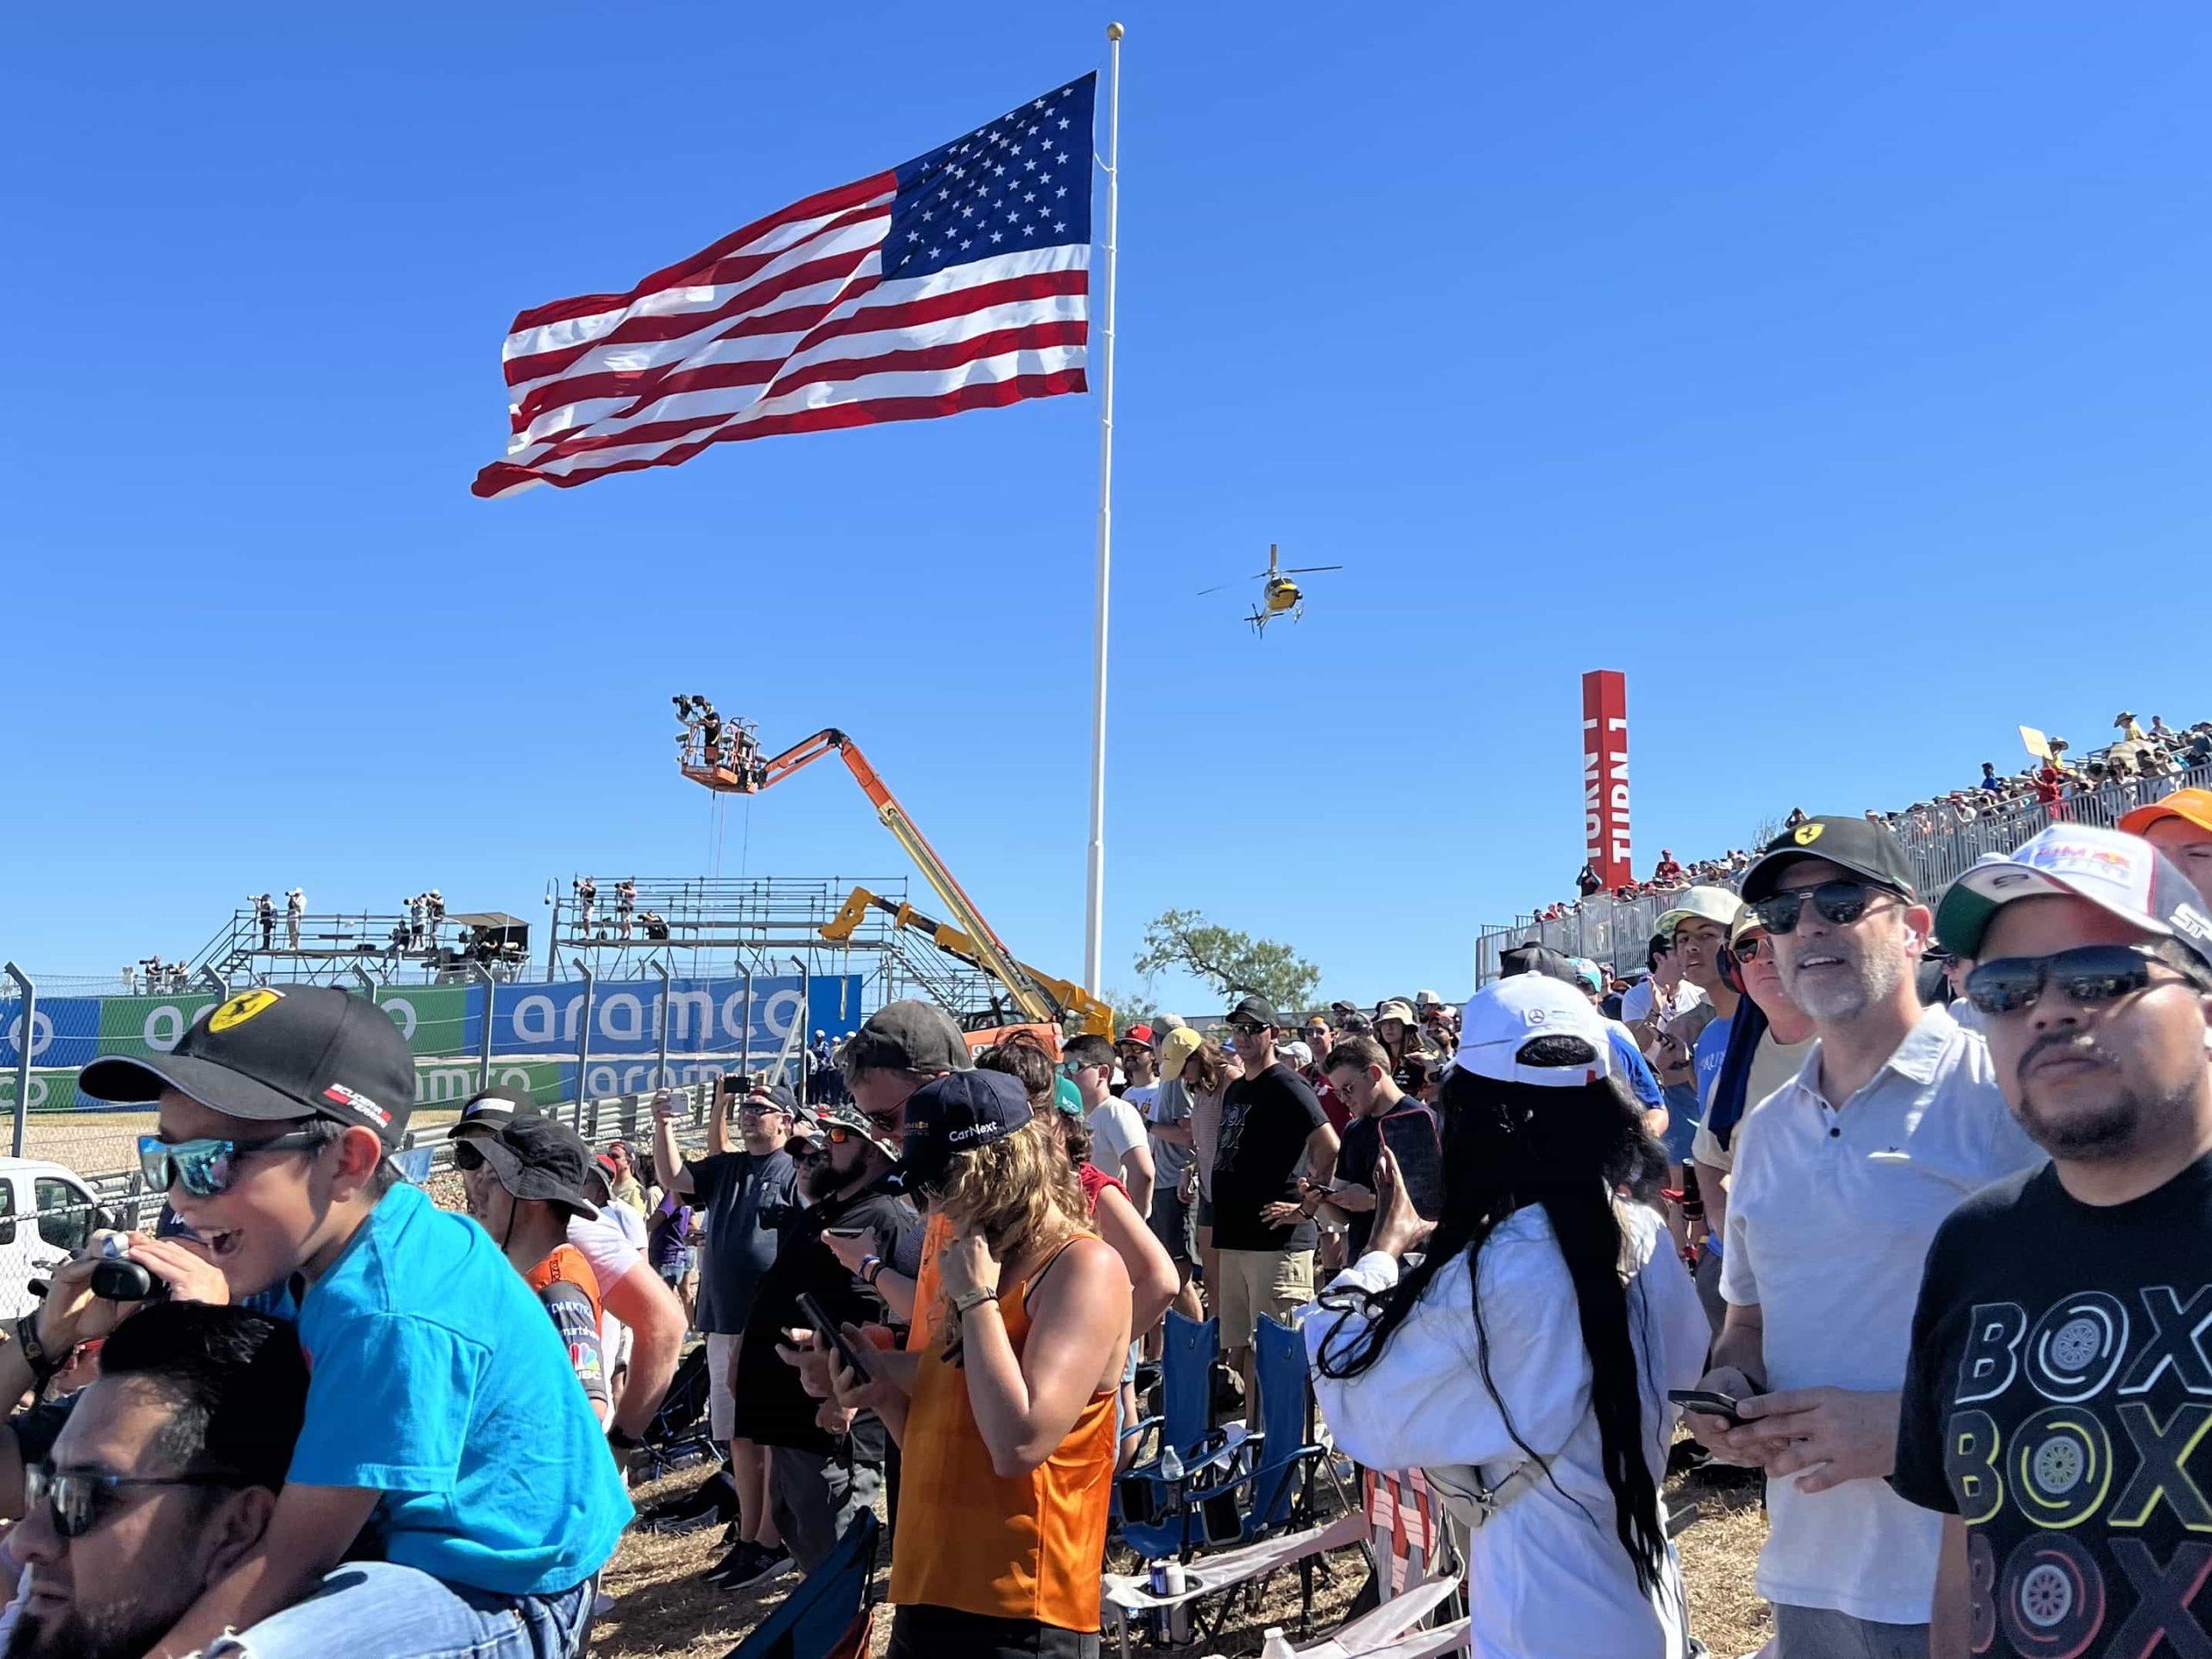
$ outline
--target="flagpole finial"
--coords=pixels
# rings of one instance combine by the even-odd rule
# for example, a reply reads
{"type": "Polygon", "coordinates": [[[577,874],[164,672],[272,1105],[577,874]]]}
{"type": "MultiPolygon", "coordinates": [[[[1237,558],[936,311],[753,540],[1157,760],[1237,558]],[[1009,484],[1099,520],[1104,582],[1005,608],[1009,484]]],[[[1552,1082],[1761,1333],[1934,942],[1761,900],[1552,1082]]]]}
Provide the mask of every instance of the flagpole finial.
{"type": "Polygon", "coordinates": [[[1125,32],[1122,24],[1117,22],[1110,22],[1107,27],[1107,37],[1111,41],[1118,41],[1122,39],[1125,32]]]}

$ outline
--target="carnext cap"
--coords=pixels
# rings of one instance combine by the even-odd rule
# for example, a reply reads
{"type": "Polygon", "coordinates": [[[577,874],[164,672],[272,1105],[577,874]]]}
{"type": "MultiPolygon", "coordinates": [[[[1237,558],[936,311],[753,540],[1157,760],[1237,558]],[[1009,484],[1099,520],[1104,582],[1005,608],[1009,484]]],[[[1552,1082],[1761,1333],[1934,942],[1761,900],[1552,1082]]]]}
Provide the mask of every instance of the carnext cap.
{"type": "Polygon", "coordinates": [[[2046,894],[2067,894],[2090,901],[2152,934],[2175,938],[2212,967],[2212,924],[2194,887],[2173,862],[2138,836],[2099,826],[2065,824],[2046,829],[2009,855],[1986,855],[1955,880],[1945,894],[1936,917],[1938,942],[1955,957],[1976,957],[1991,920],[1999,906],[2019,899],[2046,894]]]}
{"type": "Polygon", "coordinates": [[[1528,973],[1501,980],[1478,992],[1463,1006],[1462,1036],[1453,1062],[1458,1069],[1498,1081],[1528,1083],[1547,1087],[1576,1087],[1611,1073],[1610,1037],[1603,1018],[1578,988],[1542,973],[1528,973]],[[1536,1039],[1560,1036],[1577,1038],[1589,1049],[1589,1058],[1569,1065],[1545,1065],[1522,1060],[1522,1050],[1536,1039]]]}
{"type": "Polygon", "coordinates": [[[1775,836],[1747,870],[1739,886],[1744,902],[1754,903],[1773,896],[1778,874],[1791,863],[1811,857],[1826,860],[1878,885],[1890,888],[1914,903],[1918,899],[1914,873],[1896,836],[1887,827],[1854,817],[1816,817],[1775,836]]]}
{"type": "Polygon", "coordinates": [[[286,1121],[314,1115],[372,1129],[390,1152],[401,1145],[414,1101],[415,1071],[411,1052],[394,1021],[374,1004],[334,988],[254,988],[214,1004],[188,1028],[171,1052],[143,1059],[111,1057],[95,1060],[79,1073],[79,1088],[96,1099],[150,1103],[169,1087],[219,1113],[254,1121],[286,1121]]]}
{"type": "Polygon", "coordinates": [[[596,1219],[601,1211],[587,1192],[594,1162],[591,1151],[575,1130],[556,1120],[540,1116],[517,1116],[492,1133],[474,1136],[471,1141],[505,1189],[518,1199],[549,1202],[588,1219],[596,1219]]]}
{"type": "Polygon", "coordinates": [[[1657,917],[1655,925],[1658,933],[1670,943],[1675,929],[1681,921],[1695,918],[1713,921],[1726,932],[1732,928],[1743,906],[1743,900],[1728,889],[1710,886],[1695,886],[1684,890],[1675,905],[1657,917]]]}
{"type": "Polygon", "coordinates": [[[2118,819],[2118,828],[2132,835],[2141,836],[2155,823],[2171,818],[2182,820],[2206,831],[2212,831],[2212,791],[2191,787],[2176,790],[2152,804],[2136,808],[2118,819]]]}
{"type": "Polygon", "coordinates": [[[478,1091],[464,1106],[461,1117],[447,1130],[448,1140],[458,1139],[465,1133],[478,1130],[497,1130],[519,1116],[539,1116],[536,1103],[528,1094],[505,1085],[494,1085],[478,1091]]]}
{"type": "Polygon", "coordinates": [[[969,1069],[949,1073],[925,1085],[906,1101],[902,1167],[910,1190],[926,1191],[939,1183],[957,1157],[1013,1135],[1033,1120],[1033,1115],[1020,1080],[1005,1072],[969,1069]]]}

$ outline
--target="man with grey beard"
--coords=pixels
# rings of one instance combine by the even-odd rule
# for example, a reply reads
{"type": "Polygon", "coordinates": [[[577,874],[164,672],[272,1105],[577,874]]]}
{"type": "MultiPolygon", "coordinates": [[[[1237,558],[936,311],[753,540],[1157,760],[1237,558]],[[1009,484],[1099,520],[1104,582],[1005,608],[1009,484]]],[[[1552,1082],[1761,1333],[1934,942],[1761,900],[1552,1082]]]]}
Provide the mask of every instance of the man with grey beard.
{"type": "Polygon", "coordinates": [[[1717,1455],[1765,1470],[1771,1528],[1758,1565],[1758,1588],[1775,1608],[1777,1659],[1925,1659],[1942,1536],[1941,1517],[1904,1501],[1885,1484],[1895,1461],[1899,1403],[1923,1262],[1939,1224],[1972,1191],[2042,1161],[2010,1115],[1981,1039],[1916,997],[1916,970],[1933,925],[1900,844],[1885,826],[1849,817],[1814,817],[1777,837],[1745,876],[1742,895],[1762,923],[1785,993],[1814,1022],[1815,1039],[1796,1076],[1749,1111],[1736,1133],[1721,1281],[1727,1313],[1703,1387],[1738,1400],[1741,1425],[1709,1414],[1688,1414],[1690,1428],[1717,1455]]]}

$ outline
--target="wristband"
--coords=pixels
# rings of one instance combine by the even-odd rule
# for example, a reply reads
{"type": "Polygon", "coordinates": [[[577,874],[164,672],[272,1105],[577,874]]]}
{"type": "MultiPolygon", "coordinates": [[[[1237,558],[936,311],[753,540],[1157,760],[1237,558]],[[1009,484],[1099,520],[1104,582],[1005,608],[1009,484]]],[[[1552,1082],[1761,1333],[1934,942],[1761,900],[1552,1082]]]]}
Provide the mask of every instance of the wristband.
{"type": "Polygon", "coordinates": [[[952,1311],[956,1318],[963,1317],[966,1313],[986,1302],[996,1302],[999,1299],[999,1293],[995,1288],[988,1289],[977,1288],[966,1292],[953,1300],[952,1311]]]}
{"type": "Polygon", "coordinates": [[[858,1270],[858,1276],[871,1288],[874,1287],[885,1265],[878,1255],[871,1254],[864,1256],[858,1270]]]}
{"type": "Polygon", "coordinates": [[[34,1308],[16,1321],[13,1328],[16,1343],[32,1371],[35,1383],[41,1387],[57,1373],[60,1367],[48,1353],[37,1333],[38,1308],[34,1308]]]}

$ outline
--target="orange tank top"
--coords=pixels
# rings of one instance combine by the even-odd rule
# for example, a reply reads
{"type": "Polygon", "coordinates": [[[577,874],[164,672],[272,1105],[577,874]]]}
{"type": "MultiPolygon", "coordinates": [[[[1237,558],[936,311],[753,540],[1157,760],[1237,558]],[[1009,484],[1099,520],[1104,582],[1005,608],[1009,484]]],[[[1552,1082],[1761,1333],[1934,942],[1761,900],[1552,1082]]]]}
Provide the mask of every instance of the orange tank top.
{"type": "MultiPolygon", "coordinates": [[[[1116,1452],[1116,1390],[1093,1394],[1064,1440],[1043,1464],[1020,1476],[999,1476],[975,1419],[963,1369],[943,1359],[943,1341],[922,1346],[904,1446],[890,1599],[896,1605],[936,1606],[1090,1633],[1099,1628],[1100,1586],[1116,1452]]],[[[1031,1325],[1027,1302],[1034,1273],[999,1304],[1014,1353],[1021,1355],[1031,1325]]]]}

